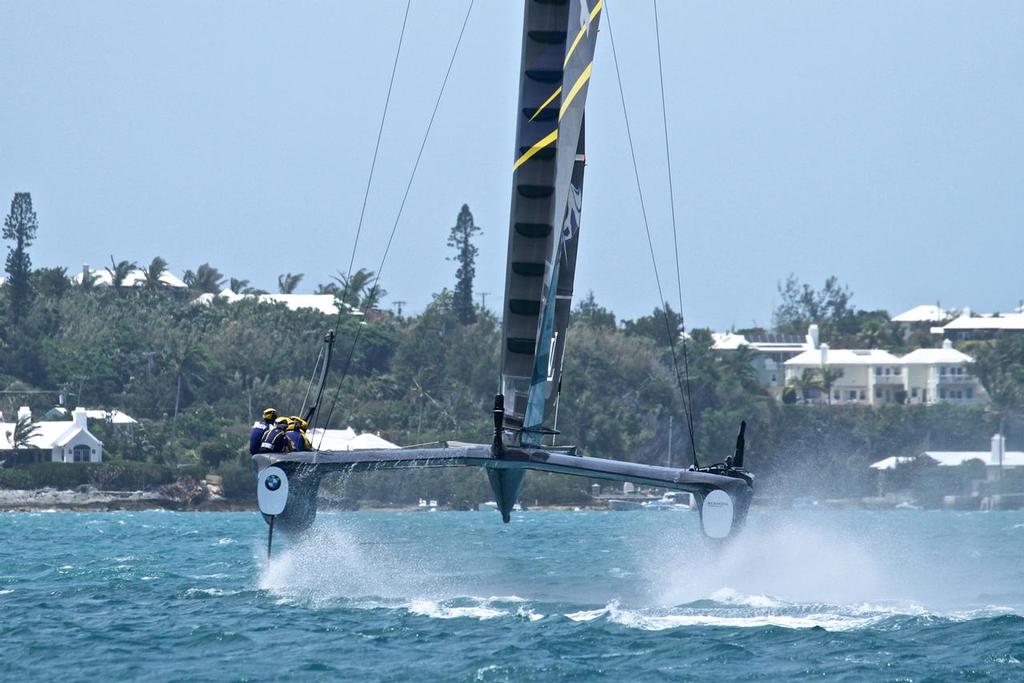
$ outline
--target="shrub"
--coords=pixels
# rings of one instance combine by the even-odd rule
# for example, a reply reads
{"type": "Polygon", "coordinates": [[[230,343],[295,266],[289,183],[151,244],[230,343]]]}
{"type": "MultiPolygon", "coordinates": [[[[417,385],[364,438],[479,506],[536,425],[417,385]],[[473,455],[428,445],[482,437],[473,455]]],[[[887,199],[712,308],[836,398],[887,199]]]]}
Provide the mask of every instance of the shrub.
{"type": "Polygon", "coordinates": [[[197,450],[198,454],[200,460],[212,469],[216,469],[221,463],[232,458],[235,452],[235,448],[216,441],[208,441],[200,444],[197,450]]]}
{"type": "Polygon", "coordinates": [[[222,489],[225,497],[240,500],[252,500],[255,496],[255,478],[249,470],[238,464],[230,462],[224,462],[217,471],[222,479],[222,489]]]}
{"type": "Polygon", "coordinates": [[[29,489],[33,488],[33,484],[31,475],[23,469],[0,469],[0,488],[9,489],[29,489]]]}
{"type": "Polygon", "coordinates": [[[88,483],[98,488],[110,490],[136,490],[154,488],[170,483],[176,479],[176,474],[173,468],[167,466],[133,461],[109,461],[100,463],[93,463],[86,465],[88,477],[88,483]]]}
{"type": "Polygon", "coordinates": [[[39,488],[50,487],[58,489],[68,490],[90,483],[89,478],[88,465],[84,463],[72,463],[44,462],[28,466],[25,470],[30,476],[33,488],[39,488]]]}

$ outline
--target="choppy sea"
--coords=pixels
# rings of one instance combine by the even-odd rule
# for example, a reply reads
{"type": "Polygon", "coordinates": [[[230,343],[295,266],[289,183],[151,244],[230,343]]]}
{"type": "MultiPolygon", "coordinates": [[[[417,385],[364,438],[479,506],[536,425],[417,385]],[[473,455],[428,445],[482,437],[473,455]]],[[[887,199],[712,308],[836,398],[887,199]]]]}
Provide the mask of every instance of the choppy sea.
{"type": "Polygon", "coordinates": [[[0,513],[0,677],[4,680],[374,680],[517,681],[602,680],[1024,680],[1024,513],[805,511],[753,511],[743,536],[727,548],[709,548],[700,537],[695,512],[522,512],[504,526],[496,513],[321,513],[313,533],[299,542],[277,536],[272,561],[265,559],[266,526],[256,513],[0,513]]]}

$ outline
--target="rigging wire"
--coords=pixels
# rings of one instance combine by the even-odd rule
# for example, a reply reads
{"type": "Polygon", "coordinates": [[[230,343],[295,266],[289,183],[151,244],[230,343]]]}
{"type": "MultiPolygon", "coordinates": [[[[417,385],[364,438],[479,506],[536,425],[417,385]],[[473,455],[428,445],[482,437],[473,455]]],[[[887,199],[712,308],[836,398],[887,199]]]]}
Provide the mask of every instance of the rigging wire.
{"type": "MultiPolygon", "coordinates": [[[[663,64],[660,37],[660,27],[658,15],[658,1],[654,0],[654,10],[656,41],[658,58],[659,79],[666,159],[674,250],[674,255],[680,320],[683,328],[681,338],[686,396],[686,404],[692,407],[692,400],[685,321],[682,292],[682,284],[678,243],[678,236],[675,205],[675,199],[668,128],[665,92],[663,74],[663,64]]],[[[694,431],[692,410],[685,410],[694,458],[696,464],[696,450],[694,440],[694,431]]]]}
{"type": "MultiPolygon", "coordinates": [[[[364,220],[365,212],[380,148],[384,126],[394,84],[411,5],[411,0],[407,0],[403,21],[387,91],[383,110],[380,121],[372,159],[358,221],[356,233],[351,252],[342,299],[344,302],[349,293],[348,289],[351,285],[354,262],[364,220]]],[[[339,317],[342,312],[339,307],[339,317]]]]}
{"type": "MultiPolygon", "coordinates": [[[[665,301],[656,259],[643,193],[629,121],[628,114],[617,56],[608,6],[604,7],[605,21],[607,25],[625,124],[627,136],[646,235],[660,301],[665,307],[665,301]]],[[[699,466],[690,406],[680,375],[675,347],[675,337],[679,332],[672,329],[667,310],[662,310],[670,346],[674,373],[687,419],[687,423],[693,459],[694,468],[699,466]]]]}
{"type": "MultiPolygon", "coordinates": [[[[418,169],[444,93],[475,2],[475,0],[470,0],[457,40],[454,47],[425,131],[405,190],[393,225],[376,273],[373,284],[362,312],[364,318],[372,304],[386,260],[388,256],[418,169]]],[[[326,430],[338,402],[344,382],[350,369],[354,354],[360,335],[365,324],[359,324],[357,328],[332,400],[316,450],[319,454],[326,430]]]]}

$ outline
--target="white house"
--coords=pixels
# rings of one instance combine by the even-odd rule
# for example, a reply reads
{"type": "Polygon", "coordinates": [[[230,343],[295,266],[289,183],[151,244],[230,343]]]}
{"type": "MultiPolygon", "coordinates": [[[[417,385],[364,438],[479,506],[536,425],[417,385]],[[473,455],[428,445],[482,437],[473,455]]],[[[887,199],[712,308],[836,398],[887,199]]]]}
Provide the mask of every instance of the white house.
{"type": "MultiPolygon", "coordinates": [[[[102,442],[89,432],[87,425],[87,411],[77,407],[72,413],[72,421],[42,421],[33,423],[38,429],[29,441],[28,448],[49,451],[52,462],[100,462],[102,458],[102,442]]],[[[0,422],[0,459],[4,459],[4,452],[14,449],[13,440],[15,423],[0,422]]],[[[32,414],[26,406],[19,409],[19,417],[32,414]]]]}
{"type": "MultiPolygon", "coordinates": [[[[304,309],[316,310],[327,315],[336,315],[338,311],[336,298],[331,294],[261,294],[257,295],[243,294],[238,294],[229,289],[224,289],[218,294],[205,293],[196,298],[195,303],[208,304],[219,298],[232,303],[252,298],[265,303],[283,303],[291,310],[296,311],[304,309]]],[[[346,304],[348,315],[361,316],[363,312],[346,304]]]]}
{"type": "Polygon", "coordinates": [[[987,401],[987,396],[979,380],[970,371],[971,357],[953,348],[951,341],[945,340],[939,349],[918,349],[900,358],[884,350],[830,350],[826,344],[821,344],[818,349],[805,352],[785,362],[786,383],[790,385],[807,370],[816,371],[826,368],[841,370],[842,374],[831,386],[832,404],[854,403],[872,405],[899,403],[933,404],[938,402],[973,403],[987,401]]]}
{"type": "Polygon", "coordinates": [[[948,339],[957,340],[990,339],[1000,332],[1024,333],[1024,312],[1016,312],[999,315],[986,314],[978,315],[973,315],[969,309],[964,309],[964,314],[944,325],[931,328],[932,333],[943,335],[948,339]]]}
{"type": "MultiPolygon", "coordinates": [[[[93,270],[85,263],[82,270],[71,278],[73,284],[80,285],[86,277],[92,278],[94,286],[109,287],[113,285],[111,273],[107,269],[93,270]]],[[[146,272],[142,269],[136,268],[128,272],[122,283],[122,287],[143,287],[146,283],[146,272]]],[[[159,280],[162,285],[175,289],[184,289],[188,286],[179,278],[166,270],[160,275],[159,280]]]]}
{"type": "Polygon", "coordinates": [[[939,349],[918,349],[904,356],[901,361],[905,367],[907,399],[910,403],[932,404],[940,401],[969,402],[977,402],[985,399],[984,391],[978,379],[970,373],[970,364],[974,361],[971,357],[953,348],[950,340],[946,339],[939,349]]]}
{"type": "MultiPolygon", "coordinates": [[[[1024,466],[1024,451],[1005,451],[1005,436],[997,434],[991,438],[991,446],[989,451],[925,451],[919,457],[926,457],[936,462],[939,466],[948,467],[953,467],[961,465],[973,460],[979,460],[986,465],[987,479],[992,480],[998,478],[1000,469],[1012,469],[1024,466]]],[[[873,469],[881,471],[894,470],[898,465],[912,462],[918,458],[912,457],[904,457],[892,456],[869,465],[873,469]]]]}
{"type": "Polygon", "coordinates": [[[910,326],[931,323],[940,323],[949,320],[955,316],[941,308],[938,304],[932,305],[918,305],[891,318],[892,322],[898,323],[910,326]]]}
{"type": "Polygon", "coordinates": [[[734,351],[744,346],[754,352],[754,358],[752,362],[761,385],[778,394],[785,385],[784,362],[806,351],[816,349],[818,345],[818,325],[811,325],[806,336],[768,333],[760,334],[712,333],[713,349],[717,351],[734,351]]]}

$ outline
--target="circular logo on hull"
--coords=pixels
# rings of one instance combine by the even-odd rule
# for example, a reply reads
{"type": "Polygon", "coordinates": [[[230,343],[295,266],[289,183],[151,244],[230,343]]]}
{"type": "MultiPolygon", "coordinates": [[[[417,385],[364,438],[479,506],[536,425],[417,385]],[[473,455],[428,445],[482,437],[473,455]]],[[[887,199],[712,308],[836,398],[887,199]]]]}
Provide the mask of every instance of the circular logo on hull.
{"type": "Polygon", "coordinates": [[[257,488],[258,505],[261,512],[268,515],[279,515],[285,508],[288,497],[288,477],[280,467],[272,466],[266,468],[259,473],[257,488]]]}

